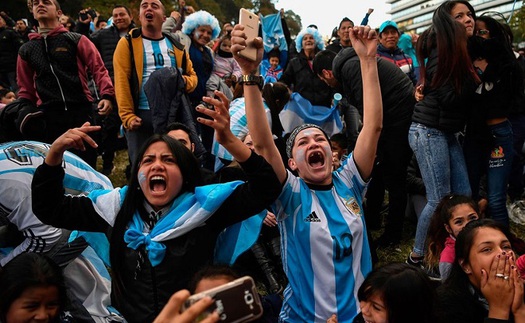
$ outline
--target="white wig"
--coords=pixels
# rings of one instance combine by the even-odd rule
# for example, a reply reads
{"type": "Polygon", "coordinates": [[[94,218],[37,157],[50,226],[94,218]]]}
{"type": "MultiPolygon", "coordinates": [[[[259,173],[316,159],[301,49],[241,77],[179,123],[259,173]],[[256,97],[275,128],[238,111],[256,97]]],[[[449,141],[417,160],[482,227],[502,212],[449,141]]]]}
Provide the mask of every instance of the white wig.
{"type": "Polygon", "coordinates": [[[317,48],[321,49],[319,50],[324,50],[325,46],[324,41],[320,33],[317,29],[311,27],[309,28],[303,29],[297,36],[295,41],[296,43],[296,48],[299,53],[303,48],[302,47],[302,41],[305,35],[308,34],[312,35],[314,39],[317,48]]]}
{"type": "Polygon", "coordinates": [[[185,21],[182,25],[182,32],[185,34],[190,35],[194,30],[200,26],[210,26],[212,30],[212,39],[216,39],[219,35],[221,30],[218,21],[215,16],[212,15],[206,11],[201,10],[194,13],[186,17],[185,21]]]}

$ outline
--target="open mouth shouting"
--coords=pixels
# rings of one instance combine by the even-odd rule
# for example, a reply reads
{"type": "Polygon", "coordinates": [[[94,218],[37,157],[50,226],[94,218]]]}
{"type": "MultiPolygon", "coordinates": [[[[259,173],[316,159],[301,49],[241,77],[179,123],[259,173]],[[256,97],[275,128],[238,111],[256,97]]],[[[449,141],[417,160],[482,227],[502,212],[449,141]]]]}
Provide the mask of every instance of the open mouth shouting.
{"type": "Polygon", "coordinates": [[[315,151],[308,155],[308,164],[313,168],[321,168],[323,167],[325,163],[325,159],[323,155],[319,151],[315,151]]]}
{"type": "Polygon", "coordinates": [[[165,177],[157,175],[150,178],[149,182],[149,186],[152,193],[155,194],[161,194],[165,192],[166,190],[166,181],[165,177]]]}
{"type": "Polygon", "coordinates": [[[144,14],[144,18],[145,17],[147,21],[149,21],[153,20],[154,16],[153,13],[149,12],[148,12],[144,14]]]}

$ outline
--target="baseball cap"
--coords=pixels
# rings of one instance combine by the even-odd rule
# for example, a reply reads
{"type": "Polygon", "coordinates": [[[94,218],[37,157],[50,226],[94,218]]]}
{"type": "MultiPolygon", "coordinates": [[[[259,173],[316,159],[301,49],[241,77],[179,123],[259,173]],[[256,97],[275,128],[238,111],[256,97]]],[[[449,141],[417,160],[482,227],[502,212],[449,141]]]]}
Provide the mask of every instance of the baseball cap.
{"type": "Polygon", "coordinates": [[[379,29],[379,33],[382,33],[384,30],[385,29],[389,27],[393,27],[394,28],[399,32],[398,26],[397,25],[394,21],[388,20],[384,22],[383,22],[380,27],[379,29]]]}

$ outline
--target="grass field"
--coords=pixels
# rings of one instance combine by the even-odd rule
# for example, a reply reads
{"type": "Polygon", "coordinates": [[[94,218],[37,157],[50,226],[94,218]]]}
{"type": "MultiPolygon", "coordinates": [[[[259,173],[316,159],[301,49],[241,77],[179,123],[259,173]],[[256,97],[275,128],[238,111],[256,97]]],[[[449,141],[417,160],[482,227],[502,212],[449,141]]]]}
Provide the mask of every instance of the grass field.
{"type": "MultiPolygon", "coordinates": [[[[401,242],[398,246],[377,250],[378,258],[379,259],[378,266],[394,262],[404,262],[413,245],[416,228],[416,223],[405,218],[405,223],[403,233],[403,237],[401,242]]],[[[117,153],[114,163],[115,167],[112,173],[109,177],[115,187],[120,187],[126,185],[125,169],[128,164],[128,156],[127,151],[123,150],[117,153]]],[[[524,239],[525,237],[525,226],[512,223],[511,225],[511,229],[519,238],[524,239]]],[[[379,230],[375,231],[372,231],[372,238],[376,239],[382,234],[383,230],[379,230]]],[[[100,157],[98,162],[101,162],[100,157]]],[[[101,169],[100,164],[98,169],[101,169]]]]}

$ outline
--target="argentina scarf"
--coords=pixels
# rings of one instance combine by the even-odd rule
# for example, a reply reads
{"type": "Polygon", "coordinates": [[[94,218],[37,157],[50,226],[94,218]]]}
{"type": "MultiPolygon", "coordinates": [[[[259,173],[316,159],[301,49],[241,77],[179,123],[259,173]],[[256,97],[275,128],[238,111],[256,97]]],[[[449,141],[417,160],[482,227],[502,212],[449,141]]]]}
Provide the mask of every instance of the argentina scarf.
{"type": "Polygon", "coordinates": [[[128,246],[135,250],[144,244],[148,253],[148,257],[153,267],[161,263],[164,257],[166,248],[162,241],[170,240],[183,235],[197,227],[203,225],[206,220],[216,211],[242,181],[235,181],[223,184],[208,185],[196,188],[194,193],[186,192],[176,198],[167,214],[161,218],[149,233],[144,233],[144,223],[137,211],[135,213],[128,229],[124,235],[124,239],[128,246]]]}

